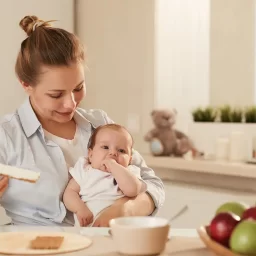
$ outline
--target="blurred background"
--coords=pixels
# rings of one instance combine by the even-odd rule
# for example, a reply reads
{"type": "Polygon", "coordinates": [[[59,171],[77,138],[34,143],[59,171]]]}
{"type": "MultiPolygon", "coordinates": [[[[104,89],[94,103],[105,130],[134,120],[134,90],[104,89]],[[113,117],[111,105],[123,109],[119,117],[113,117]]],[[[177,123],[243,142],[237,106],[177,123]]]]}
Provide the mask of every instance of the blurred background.
{"type": "Polygon", "coordinates": [[[0,51],[1,61],[0,66],[1,78],[0,115],[14,111],[22,102],[25,95],[15,76],[14,65],[21,41],[25,38],[25,34],[18,25],[20,20],[26,15],[35,15],[44,20],[56,19],[55,25],[76,33],[80,37],[87,49],[87,62],[88,70],[86,70],[87,96],[81,105],[85,108],[100,108],[106,111],[113,120],[127,126],[135,138],[137,148],[142,152],[148,152],[148,146],[143,140],[143,135],[152,127],[150,112],[156,108],[176,108],[178,112],[177,127],[187,133],[189,124],[192,120],[191,113],[192,109],[198,106],[225,104],[232,104],[238,106],[242,106],[255,103],[255,1],[250,0],[109,0],[2,0],[0,11],[0,28],[1,32],[0,51]]]}
{"type": "MultiPolygon", "coordinates": [[[[214,151],[215,139],[224,134],[229,136],[230,132],[242,129],[245,135],[256,136],[256,115],[253,124],[246,125],[230,123],[211,123],[194,122],[191,112],[198,107],[228,105],[236,107],[254,106],[256,99],[256,78],[255,65],[256,53],[255,34],[256,30],[255,9],[255,0],[42,0],[0,0],[0,29],[1,33],[0,48],[0,84],[1,88],[0,99],[0,116],[12,112],[23,102],[25,95],[15,75],[14,68],[16,57],[21,43],[25,38],[25,34],[19,26],[20,20],[27,15],[35,15],[44,20],[59,20],[52,25],[66,29],[77,34],[85,45],[87,53],[86,73],[87,95],[80,107],[104,109],[113,120],[126,126],[134,136],[136,147],[145,157],[149,152],[149,146],[142,138],[153,126],[150,114],[154,108],[174,108],[178,111],[177,128],[192,136],[198,146],[205,150],[214,151]]],[[[232,166],[209,164],[208,174],[199,172],[197,168],[203,169],[199,163],[193,167],[191,163],[186,164],[181,161],[164,159],[158,161],[148,157],[147,162],[165,182],[166,202],[159,215],[168,218],[186,204],[189,205],[189,213],[175,222],[172,227],[194,228],[208,221],[210,216],[221,202],[229,200],[238,201],[255,202],[255,175],[251,169],[241,169],[241,175],[235,170],[235,174],[226,175],[232,166]]]]}

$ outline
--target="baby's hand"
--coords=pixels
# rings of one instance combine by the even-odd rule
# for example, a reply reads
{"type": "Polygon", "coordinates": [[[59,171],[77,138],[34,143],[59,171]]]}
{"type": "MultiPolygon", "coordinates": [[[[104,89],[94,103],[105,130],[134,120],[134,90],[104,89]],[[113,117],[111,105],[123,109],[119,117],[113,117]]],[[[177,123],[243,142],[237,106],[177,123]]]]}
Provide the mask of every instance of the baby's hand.
{"type": "Polygon", "coordinates": [[[110,172],[111,174],[112,170],[113,165],[115,165],[118,163],[113,159],[111,158],[106,158],[103,162],[103,166],[105,167],[106,172],[110,172]]]}
{"type": "Polygon", "coordinates": [[[89,224],[93,222],[93,217],[94,217],[92,213],[86,205],[84,205],[84,207],[80,209],[76,212],[77,217],[80,224],[80,226],[84,227],[89,225],[89,224]]]}

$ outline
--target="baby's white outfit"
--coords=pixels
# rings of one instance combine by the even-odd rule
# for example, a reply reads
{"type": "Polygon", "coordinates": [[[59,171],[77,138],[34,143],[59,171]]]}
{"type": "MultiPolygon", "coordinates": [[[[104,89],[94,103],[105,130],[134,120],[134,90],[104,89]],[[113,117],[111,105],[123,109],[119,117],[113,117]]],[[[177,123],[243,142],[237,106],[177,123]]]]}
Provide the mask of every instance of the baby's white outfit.
{"type": "MultiPolygon", "coordinates": [[[[94,218],[93,223],[101,212],[101,211],[110,206],[118,199],[124,197],[124,195],[116,183],[112,174],[107,172],[102,171],[94,168],[86,163],[87,161],[85,157],[81,157],[77,162],[74,167],[69,169],[70,174],[79,185],[80,187],[80,196],[83,202],[85,202],[87,206],[93,214],[94,218]]],[[[139,167],[133,165],[129,165],[128,168],[135,176],[141,179],[140,171],[141,171],[139,167]]],[[[77,218],[75,213],[74,215],[75,221],[75,226],[80,226],[77,218]]],[[[92,222],[89,226],[93,225],[92,222]]]]}

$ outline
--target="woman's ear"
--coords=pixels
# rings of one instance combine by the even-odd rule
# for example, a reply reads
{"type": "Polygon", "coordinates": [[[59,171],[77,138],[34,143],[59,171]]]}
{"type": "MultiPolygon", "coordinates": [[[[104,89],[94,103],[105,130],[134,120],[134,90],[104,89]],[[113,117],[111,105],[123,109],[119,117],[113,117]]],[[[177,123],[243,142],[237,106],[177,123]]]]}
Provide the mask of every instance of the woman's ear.
{"type": "Polygon", "coordinates": [[[24,90],[29,94],[31,93],[32,89],[32,88],[28,83],[24,83],[26,82],[20,80],[20,82],[24,90]]]}
{"type": "Polygon", "coordinates": [[[19,79],[19,81],[21,84],[23,88],[28,87],[29,87],[29,84],[28,84],[23,81],[19,79]]]}

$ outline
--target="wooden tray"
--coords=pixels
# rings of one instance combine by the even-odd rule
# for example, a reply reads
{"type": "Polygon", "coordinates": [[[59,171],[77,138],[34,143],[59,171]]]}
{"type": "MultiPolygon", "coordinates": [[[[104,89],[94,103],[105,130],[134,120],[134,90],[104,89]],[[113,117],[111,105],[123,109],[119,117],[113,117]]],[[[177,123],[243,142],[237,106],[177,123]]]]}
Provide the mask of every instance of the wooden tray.
{"type": "Polygon", "coordinates": [[[237,254],[233,252],[227,248],[218,243],[213,240],[212,240],[207,231],[208,229],[208,227],[206,226],[201,226],[201,227],[197,229],[197,231],[199,235],[200,239],[201,239],[208,249],[217,255],[222,256],[242,256],[239,254],[237,254]]]}
{"type": "Polygon", "coordinates": [[[40,255],[53,254],[53,255],[81,250],[87,248],[92,244],[92,240],[84,236],[77,234],[73,233],[61,232],[42,232],[29,231],[25,232],[6,232],[0,233],[0,254],[25,255],[40,255]],[[63,236],[64,240],[62,244],[59,249],[51,249],[53,250],[45,249],[37,249],[37,250],[29,248],[31,239],[32,240],[38,236],[63,236]]]}

